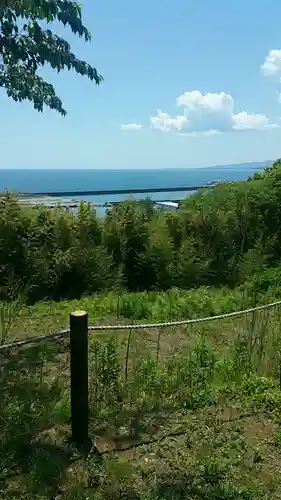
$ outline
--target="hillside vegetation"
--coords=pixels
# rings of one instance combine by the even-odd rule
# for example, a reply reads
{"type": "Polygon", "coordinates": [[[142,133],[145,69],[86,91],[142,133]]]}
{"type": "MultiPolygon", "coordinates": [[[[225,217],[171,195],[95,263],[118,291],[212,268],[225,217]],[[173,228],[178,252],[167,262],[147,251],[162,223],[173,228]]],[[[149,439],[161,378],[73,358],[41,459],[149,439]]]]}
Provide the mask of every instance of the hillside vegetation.
{"type": "MultiPolygon", "coordinates": [[[[281,306],[235,317],[179,327],[132,329],[89,333],[89,431],[95,447],[87,457],[80,455],[70,441],[69,338],[0,351],[0,498],[4,500],[187,500],[262,500],[281,499],[281,306]]],[[[0,203],[0,270],[1,274],[0,345],[10,340],[59,330],[67,325],[70,312],[77,309],[89,312],[89,324],[120,324],[149,323],[217,315],[279,300],[281,296],[280,248],[281,240],[281,160],[246,182],[226,184],[188,198],[177,213],[154,213],[151,201],[128,201],[114,207],[103,220],[97,218],[93,209],[82,203],[77,218],[61,208],[51,210],[21,206],[14,195],[6,194],[0,203]]]]}
{"type": "MultiPolygon", "coordinates": [[[[216,320],[202,325],[121,331],[116,334],[109,331],[89,333],[89,431],[97,450],[86,457],[79,455],[70,442],[69,341],[67,336],[59,341],[41,342],[30,347],[9,349],[1,353],[0,404],[0,499],[63,500],[202,500],[240,500],[281,499],[280,473],[281,453],[281,394],[280,389],[281,309],[277,308],[226,320],[216,320]]],[[[198,315],[225,310],[242,302],[244,292],[201,288],[193,291],[110,294],[58,302],[49,301],[23,307],[9,334],[18,337],[55,330],[66,325],[69,312],[75,309],[86,309],[91,323],[120,323],[164,319],[170,314],[172,318],[198,315]]]]}
{"type": "Polygon", "coordinates": [[[15,283],[25,287],[29,301],[33,302],[44,299],[77,298],[100,291],[122,289],[130,291],[165,290],[175,287],[188,289],[200,286],[227,286],[232,287],[261,278],[261,272],[267,274],[261,287],[274,278],[268,269],[273,268],[279,273],[281,234],[281,162],[277,161],[262,174],[257,175],[245,182],[222,184],[213,189],[197,194],[186,199],[178,213],[154,213],[152,203],[148,200],[142,202],[128,201],[114,207],[103,220],[97,218],[94,209],[82,203],[77,217],[63,209],[49,210],[45,207],[31,208],[20,205],[15,197],[8,194],[0,201],[0,266],[2,299],[7,296],[15,283]]]}

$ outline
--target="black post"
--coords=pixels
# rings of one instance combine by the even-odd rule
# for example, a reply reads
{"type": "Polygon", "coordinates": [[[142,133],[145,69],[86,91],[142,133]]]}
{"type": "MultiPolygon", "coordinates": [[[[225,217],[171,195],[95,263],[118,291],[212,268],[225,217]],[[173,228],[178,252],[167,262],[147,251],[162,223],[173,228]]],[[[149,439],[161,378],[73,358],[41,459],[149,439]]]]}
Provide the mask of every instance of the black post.
{"type": "Polygon", "coordinates": [[[78,449],[88,451],[91,446],[88,434],[88,316],[86,312],[82,311],[78,311],[70,313],[70,345],[71,367],[71,416],[72,438],[78,449]]]}

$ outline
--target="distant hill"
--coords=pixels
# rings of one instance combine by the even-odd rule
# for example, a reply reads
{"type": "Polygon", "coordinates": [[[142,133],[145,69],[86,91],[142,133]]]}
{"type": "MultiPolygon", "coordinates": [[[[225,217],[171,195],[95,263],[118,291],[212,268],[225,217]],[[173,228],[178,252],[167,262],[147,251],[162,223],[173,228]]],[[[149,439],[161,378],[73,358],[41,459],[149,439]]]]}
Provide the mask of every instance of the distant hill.
{"type": "MultiPolygon", "coordinates": [[[[232,167],[237,167],[241,166],[242,167],[257,167],[262,168],[266,166],[272,165],[275,160],[266,160],[268,161],[256,162],[244,162],[232,164],[210,165],[209,168],[222,168],[223,169],[232,167]]],[[[208,168],[208,167],[204,167],[207,168],[208,168]]]]}

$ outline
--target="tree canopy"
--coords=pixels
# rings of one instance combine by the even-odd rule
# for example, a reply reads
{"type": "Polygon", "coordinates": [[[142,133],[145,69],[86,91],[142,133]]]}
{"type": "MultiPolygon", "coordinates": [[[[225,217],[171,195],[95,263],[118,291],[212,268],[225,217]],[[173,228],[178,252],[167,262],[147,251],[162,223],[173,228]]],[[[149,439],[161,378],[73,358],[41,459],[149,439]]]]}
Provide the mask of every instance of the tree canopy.
{"type": "Polygon", "coordinates": [[[30,100],[36,110],[41,111],[46,106],[57,111],[62,115],[66,115],[61,99],[57,96],[53,85],[44,80],[39,74],[40,68],[47,64],[59,72],[64,69],[73,70],[80,75],[89,77],[94,83],[98,84],[102,81],[102,77],[95,68],[86,62],[77,58],[72,51],[69,43],[49,29],[48,24],[58,22],[69,27],[74,34],[83,38],[86,42],[91,40],[91,34],[82,22],[81,13],[81,7],[78,3],[68,0],[0,0],[0,86],[6,90],[8,96],[17,101],[30,100]],[[45,28],[40,23],[47,26],[45,28]]]}

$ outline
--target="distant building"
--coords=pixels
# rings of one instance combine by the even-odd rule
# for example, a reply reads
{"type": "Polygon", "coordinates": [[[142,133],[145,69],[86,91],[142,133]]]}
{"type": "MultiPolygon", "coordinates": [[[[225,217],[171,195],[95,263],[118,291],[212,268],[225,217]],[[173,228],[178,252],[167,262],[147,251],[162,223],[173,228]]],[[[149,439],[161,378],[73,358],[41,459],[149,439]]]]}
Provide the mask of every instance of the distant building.
{"type": "Polygon", "coordinates": [[[174,202],[170,201],[165,201],[161,202],[156,202],[155,205],[155,209],[159,211],[168,211],[173,212],[177,211],[179,207],[179,203],[174,202]]]}

